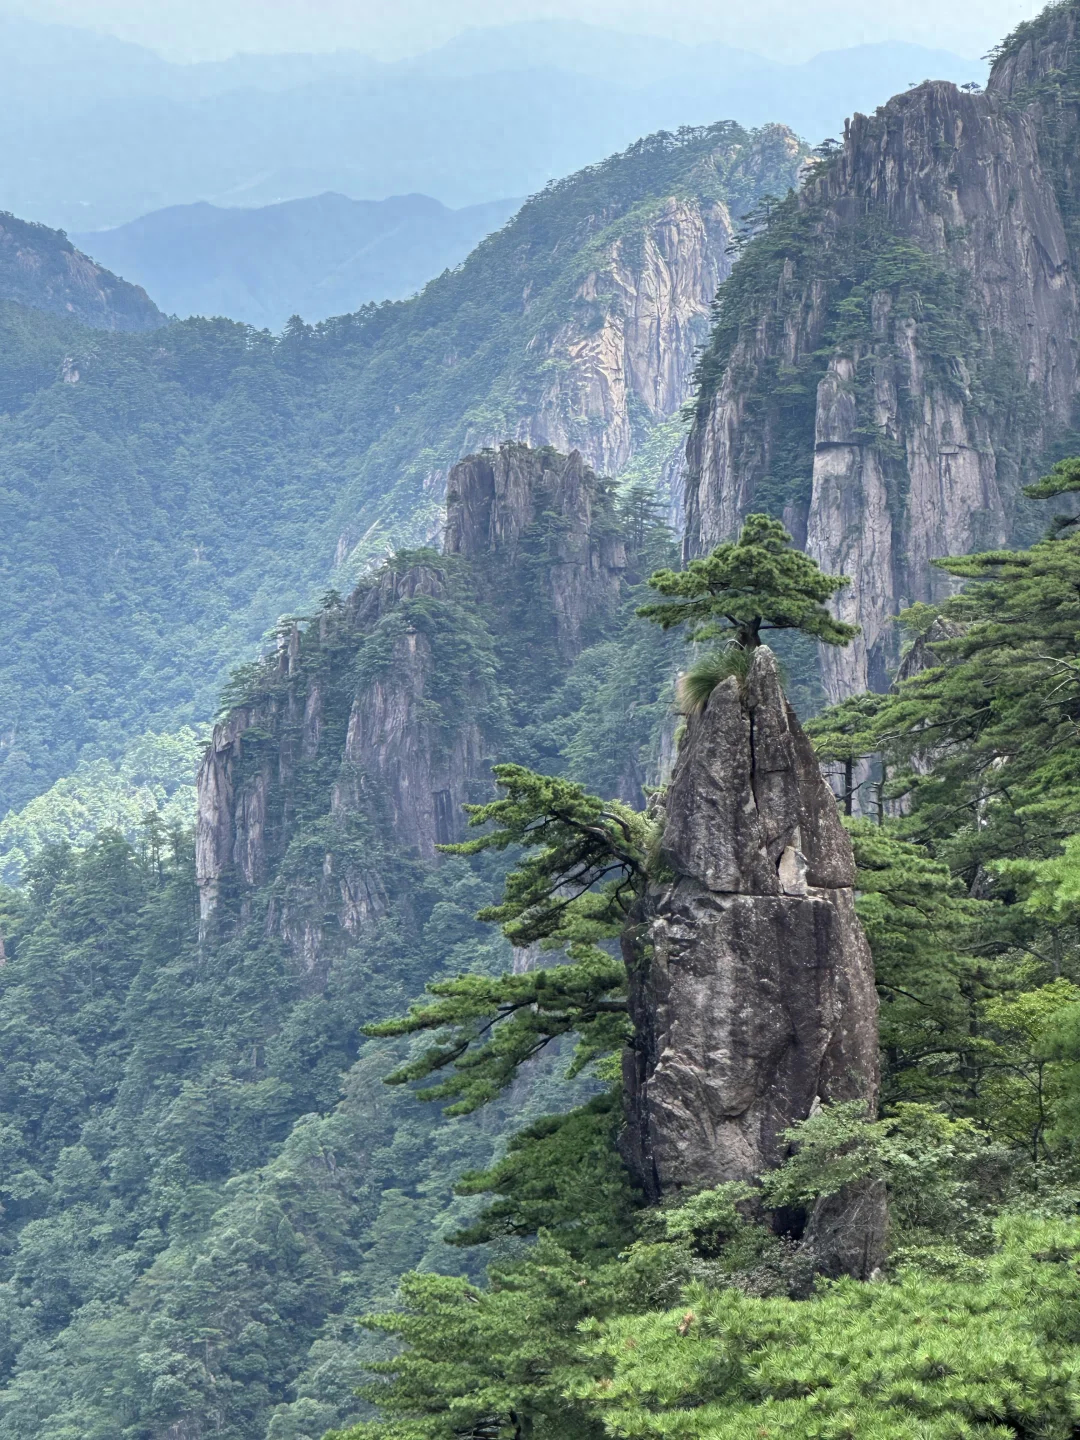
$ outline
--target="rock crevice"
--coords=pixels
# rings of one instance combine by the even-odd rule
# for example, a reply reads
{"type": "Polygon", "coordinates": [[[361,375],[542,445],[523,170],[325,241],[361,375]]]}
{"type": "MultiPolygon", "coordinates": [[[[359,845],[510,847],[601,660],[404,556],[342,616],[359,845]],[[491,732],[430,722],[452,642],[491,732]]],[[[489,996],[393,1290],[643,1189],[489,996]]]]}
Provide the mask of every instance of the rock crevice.
{"type": "MultiPolygon", "coordinates": [[[[877,1002],[870,952],[854,909],[855,870],[852,849],[807,739],[782,692],[775,656],[764,646],[756,652],[744,689],[731,677],[714,690],[703,712],[691,718],[664,803],[663,862],[669,877],[652,885],[625,939],[636,1041],[624,1060],[627,1103],[626,1160],[652,1200],[679,1190],[753,1179],[782,1163],[789,1150],[783,1132],[821,1104],[861,1099],[874,1110],[878,1084],[877,1002]]],[[[868,1274],[881,1260],[885,1221],[884,1200],[859,1191],[816,1217],[819,1267],[831,1273],[868,1274]]]]}

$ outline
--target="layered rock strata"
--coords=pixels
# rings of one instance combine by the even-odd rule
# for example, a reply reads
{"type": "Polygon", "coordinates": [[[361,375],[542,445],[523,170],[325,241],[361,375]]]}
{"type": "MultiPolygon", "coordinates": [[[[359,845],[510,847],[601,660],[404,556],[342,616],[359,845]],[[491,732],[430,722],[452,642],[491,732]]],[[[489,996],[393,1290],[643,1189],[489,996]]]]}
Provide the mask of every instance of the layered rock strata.
{"type": "MultiPolygon", "coordinates": [[[[765,646],[757,651],[744,687],[733,677],[715,688],[703,712],[691,718],[665,799],[662,858],[671,878],[652,886],[624,940],[636,1041],[624,1060],[627,1109],[626,1157],[650,1199],[687,1189],[753,1179],[782,1163],[790,1148],[783,1132],[825,1103],[863,1099],[872,1113],[878,1089],[877,1001],[869,949],[854,909],[855,862],[831,792],[822,779],[810,744],[782,692],[775,657],[765,646]]],[[[809,1220],[816,1265],[827,1272],[868,1276],[881,1261],[885,1222],[884,1196],[870,1186],[821,1206],[809,1220]]]]}
{"type": "Polygon", "coordinates": [[[892,619],[904,603],[942,598],[950,583],[931,560],[1002,543],[1014,533],[1018,492],[1040,453],[1070,423],[1078,391],[1080,320],[1074,237],[1070,239],[1078,108],[1053,87],[1078,66],[1076,5],[1035,24],[1027,41],[997,62],[986,93],[967,93],[943,82],[925,83],[847,125],[841,152],[824,163],[781,220],[788,230],[758,289],[732,312],[688,447],[687,552],[700,553],[734,534],[743,515],[765,507],[777,512],[825,570],[854,577],[836,609],[863,632],[851,648],[822,655],[827,693],[834,700],[864,688],[883,688],[898,648],[892,619]]]}

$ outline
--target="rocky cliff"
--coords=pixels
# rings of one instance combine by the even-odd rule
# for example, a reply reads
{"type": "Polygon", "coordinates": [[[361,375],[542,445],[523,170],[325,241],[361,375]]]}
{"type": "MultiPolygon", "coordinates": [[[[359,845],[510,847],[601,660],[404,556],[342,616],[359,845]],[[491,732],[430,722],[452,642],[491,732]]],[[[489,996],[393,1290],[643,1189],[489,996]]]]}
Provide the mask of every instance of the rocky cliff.
{"type": "Polygon", "coordinates": [[[1040,455],[1071,422],[1078,386],[1076,349],[1080,328],[1073,221],[1074,155],[1080,132],[1074,95],[1080,70],[1076,6],[1067,3],[1028,26],[1004,46],[985,93],[966,93],[947,83],[926,83],[849,122],[839,153],[823,158],[798,196],[779,206],[745,254],[721,302],[688,451],[686,549],[697,554],[733,533],[741,516],[757,508],[778,513],[823,568],[855,579],[838,612],[864,629],[854,646],[823,656],[827,692],[833,700],[865,687],[883,687],[897,648],[891,619],[903,603],[939,597],[949,581],[930,565],[932,558],[1005,542],[1017,529],[1017,493],[1040,455]]]}
{"type": "MultiPolygon", "coordinates": [[[[541,385],[526,400],[527,412],[517,425],[517,436],[528,443],[578,450],[602,473],[617,474],[629,465],[655,428],[675,419],[689,395],[696,352],[707,339],[711,307],[718,288],[730,271],[734,222],[728,204],[701,196],[670,196],[632,232],[606,240],[577,286],[568,318],[551,335],[538,338],[545,362],[541,385]],[[587,307],[592,312],[586,320],[580,312],[587,307]]],[[[681,450],[682,431],[676,426],[665,449],[681,450]]]]}
{"type": "Polygon", "coordinates": [[[543,361],[535,384],[521,392],[522,414],[515,433],[528,444],[578,450],[599,473],[618,475],[635,462],[663,484],[672,499],[672,516],[681,527],[683,430],[679,413],[689,397],[697,354],[708,337],[711,311],[719,286],[731,272],[733,244],[742,212],[773,184],[782,189],[795,181],[804,153],[795,136],[783,126],[765,128],[747,143],[724,134],[672,193],[630,212],[615,228],[604,223],[583,255],[578,278],[557,322],[539,329],[531,343],[543,361]]]}
{"type": "MultiPolygon", "coordinates": [[[[624,941],[636,1038],[623,1067],[629,1117],[624,1152],[651,1200],[687,1188],[750,1180],[781,1163],[788,1151],[783,1131],[825,1103],[861,1099],[876,1106],[878,1078],[877,998],[869,949],[854,909],[855,868],[851,847],[808,740],[782,693],[775,657],[764,647],[757,650],[744,686],[733,676],[715,688],[702,714],[691,717],[664,803],[662,859],[670,878],[653,884],[624,941]]],[[[816,1263],[829,1273],[870,1274],[884,1253],[884,1196],[870,1188],[821,1207],[809,1222],[816,1263]]]]}
{"type": "Polygon", "coordinates": [[[0,298],[75,319],[92,328],[113,331],[142,331],[164,326],[165,318],[142,288],[118,278],[77,250],[62,232],[0,212],[0,298]]]}
{"type": "Polygon", "coordinates": [[[387,544],[412,543],[437,531],[449,468],[463,456],[510,440],[578,452],[599,474],[633,474],[673,486],[681,514],[681,457],[686,433],[679,411],[690,393],[696,353],[708,335],[710,307],[731,266],[729,248],[742,216],[766,193],[786,191],[797,179],[806,151],[789,129],[774,125],[752,133],[725,122],[646,137],[622,153],[547,187],[455,270],[434,281],[421,295],[366,322],[362,334],[372,337],[342,404],[358,409],[358,433],[371,438],[336,506],[337,564],[350,574],[386,552],[387,544]]]}
{"type": "Polygon", "coordinates": [[[434,860],[436,845],[461,837],[464,803],[487,796],[491,760],[509,744],[508,680],[527,691],[529,677],[551,692],[584,646],[601,635],[618,610],[626,558],[609,483],[599,480],[578,456],[511,445],[464,460],[451,471],[444,557],[429,551],[402,555],[363,584],[344,602],[333,600],[306,629],[295,623],[282,630],[277,652],[249,679],[247,694],[216,727],[199,774],[196,855],[204,922],[226,901],[247,915],[253,895],[271,883],[266,921],[314,971],[333,932],[353,938],[386,907],[395,857],[434,860]]]}

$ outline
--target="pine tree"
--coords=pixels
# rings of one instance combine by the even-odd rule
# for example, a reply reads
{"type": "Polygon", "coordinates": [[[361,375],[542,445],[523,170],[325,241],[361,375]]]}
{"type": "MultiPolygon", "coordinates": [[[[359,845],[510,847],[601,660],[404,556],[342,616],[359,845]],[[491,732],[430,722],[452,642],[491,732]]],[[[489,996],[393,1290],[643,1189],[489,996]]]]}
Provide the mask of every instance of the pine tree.
{"type": "Polygon", "coordinates": [[[762,631],[794,629],[830,645],[846,645],[858,632],[858,627],[835,620],[823,603],[851,582],[846,577],[825,575],[813,559],[792,547],[792,538],[780,522],[766,515],[751,515],[746,518],[738,540],[721,543],[707,557],[691,561],[684,571],[662,570],[653,573],[648,584],[666,599],[642,606],[637,613],[666,629],[687,624],[691,641],[728,640],[745,652],[760,645],[762,631]]]}
{"type": "Polygon", "coordinates": [[[568,963],[493,978],[473,973],[428,985],[433,1000],[414,1005],[406,1016],[368,1027],[369,1036],[399,1036],[425,1031],[445,1032],[443,1038],[388,1077],[390,1084],[421,1080],[445,1070],[445,1078],[420,1092],[425,1098],[454,1101],[446,1113],[464,1114],[484,1104],[513,1080],[519,1066],[562,1035],[577,1034],[578,1046],[572,1073],[622,1045],[628,1033],[625,968],[604,944],[618,939],[632,904],[644,890],[651,822],[619,801],[602,801],[576,784],[511,764],[492,769],[504,796],[488,804],[468,807],[471,827],[496,827],[473,839],[441,848],[449,853],[467,855],[519,846],[527,855],[506,878],[502,902],[480,911],[478,919],[498,924],[514,946],[566,951],[568,963]]]}

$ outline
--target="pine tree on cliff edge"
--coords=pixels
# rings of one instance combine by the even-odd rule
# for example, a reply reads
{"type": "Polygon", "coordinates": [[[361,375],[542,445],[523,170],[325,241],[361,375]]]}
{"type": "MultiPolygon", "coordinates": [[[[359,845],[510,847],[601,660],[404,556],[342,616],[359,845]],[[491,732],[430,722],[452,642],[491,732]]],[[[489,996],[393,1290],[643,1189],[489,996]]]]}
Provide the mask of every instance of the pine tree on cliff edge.
{"type": "Polygon", "coordinates": [[[823,603],[850,583],[849,577],[826,575],[811,557],[793,547],[792,538],[779,521],[765,514],[748,515],[737,540],[721,543],[707,557],[693,560],[684,571],[659,570],[647,582],[665,599],[640,607],[637,613],[667,629],[687,624],[689,642],[721,641],[717,649],[698,662],[683,679],[682,692],[686,708],[701,709],[715,685],[728,675],[745,673],[753,650],[762,643],[762,630],[797,630],[826,644],[844,646],[860,631],[858,626],[838,621],[823,603]]]}
{"type": "MultiPolygon", "coordinates": [[[[630,910],[647,886],[650,850],[655,841],[653,820],[616,801],[605,801],[566,779],[538,774],[518,765],[502,764],[492,770],[503,796],[487,804],[466,806],[476,838],[439,849],[458,854],[517,851],[522,857],[507,876],[501,903],[483,910],[478,918],[498,924],[511,944],[565,951],[568,963],[496,978],[469,974],[431,982],[428,997],[403,1016],[366,1027],[368,1035],[389,1037],[429,1032],[440,1038],[389,1076],[390,1083],[428,1082],[420,1095],[450,1104],[448,1114],[464,1114],[490,1101],[512,1082],[519,1066],[561,1035],[577,1034],[579,1067],[621,1048],[627,1033],[626,978],[622,963],[604,945],[619,937],[630,910]]],[[[823,573],[814,560],[792,547],[792,538],[776,519],[754,514],[747,519],[737,542],[726,542],[682,572],[657,570],[648,583],[668,600],[642,607],[638,613],[666,628],[688,623],[691,642],[718,638],[727,645],[694,666],[683,681],[683,699],[694,698],[699,708],[724,675],[744,672],[764,630],[797,629],[828,644],[846,645],[859,628],[836,620],[822,603],[850,581],[823,573]]]]}

